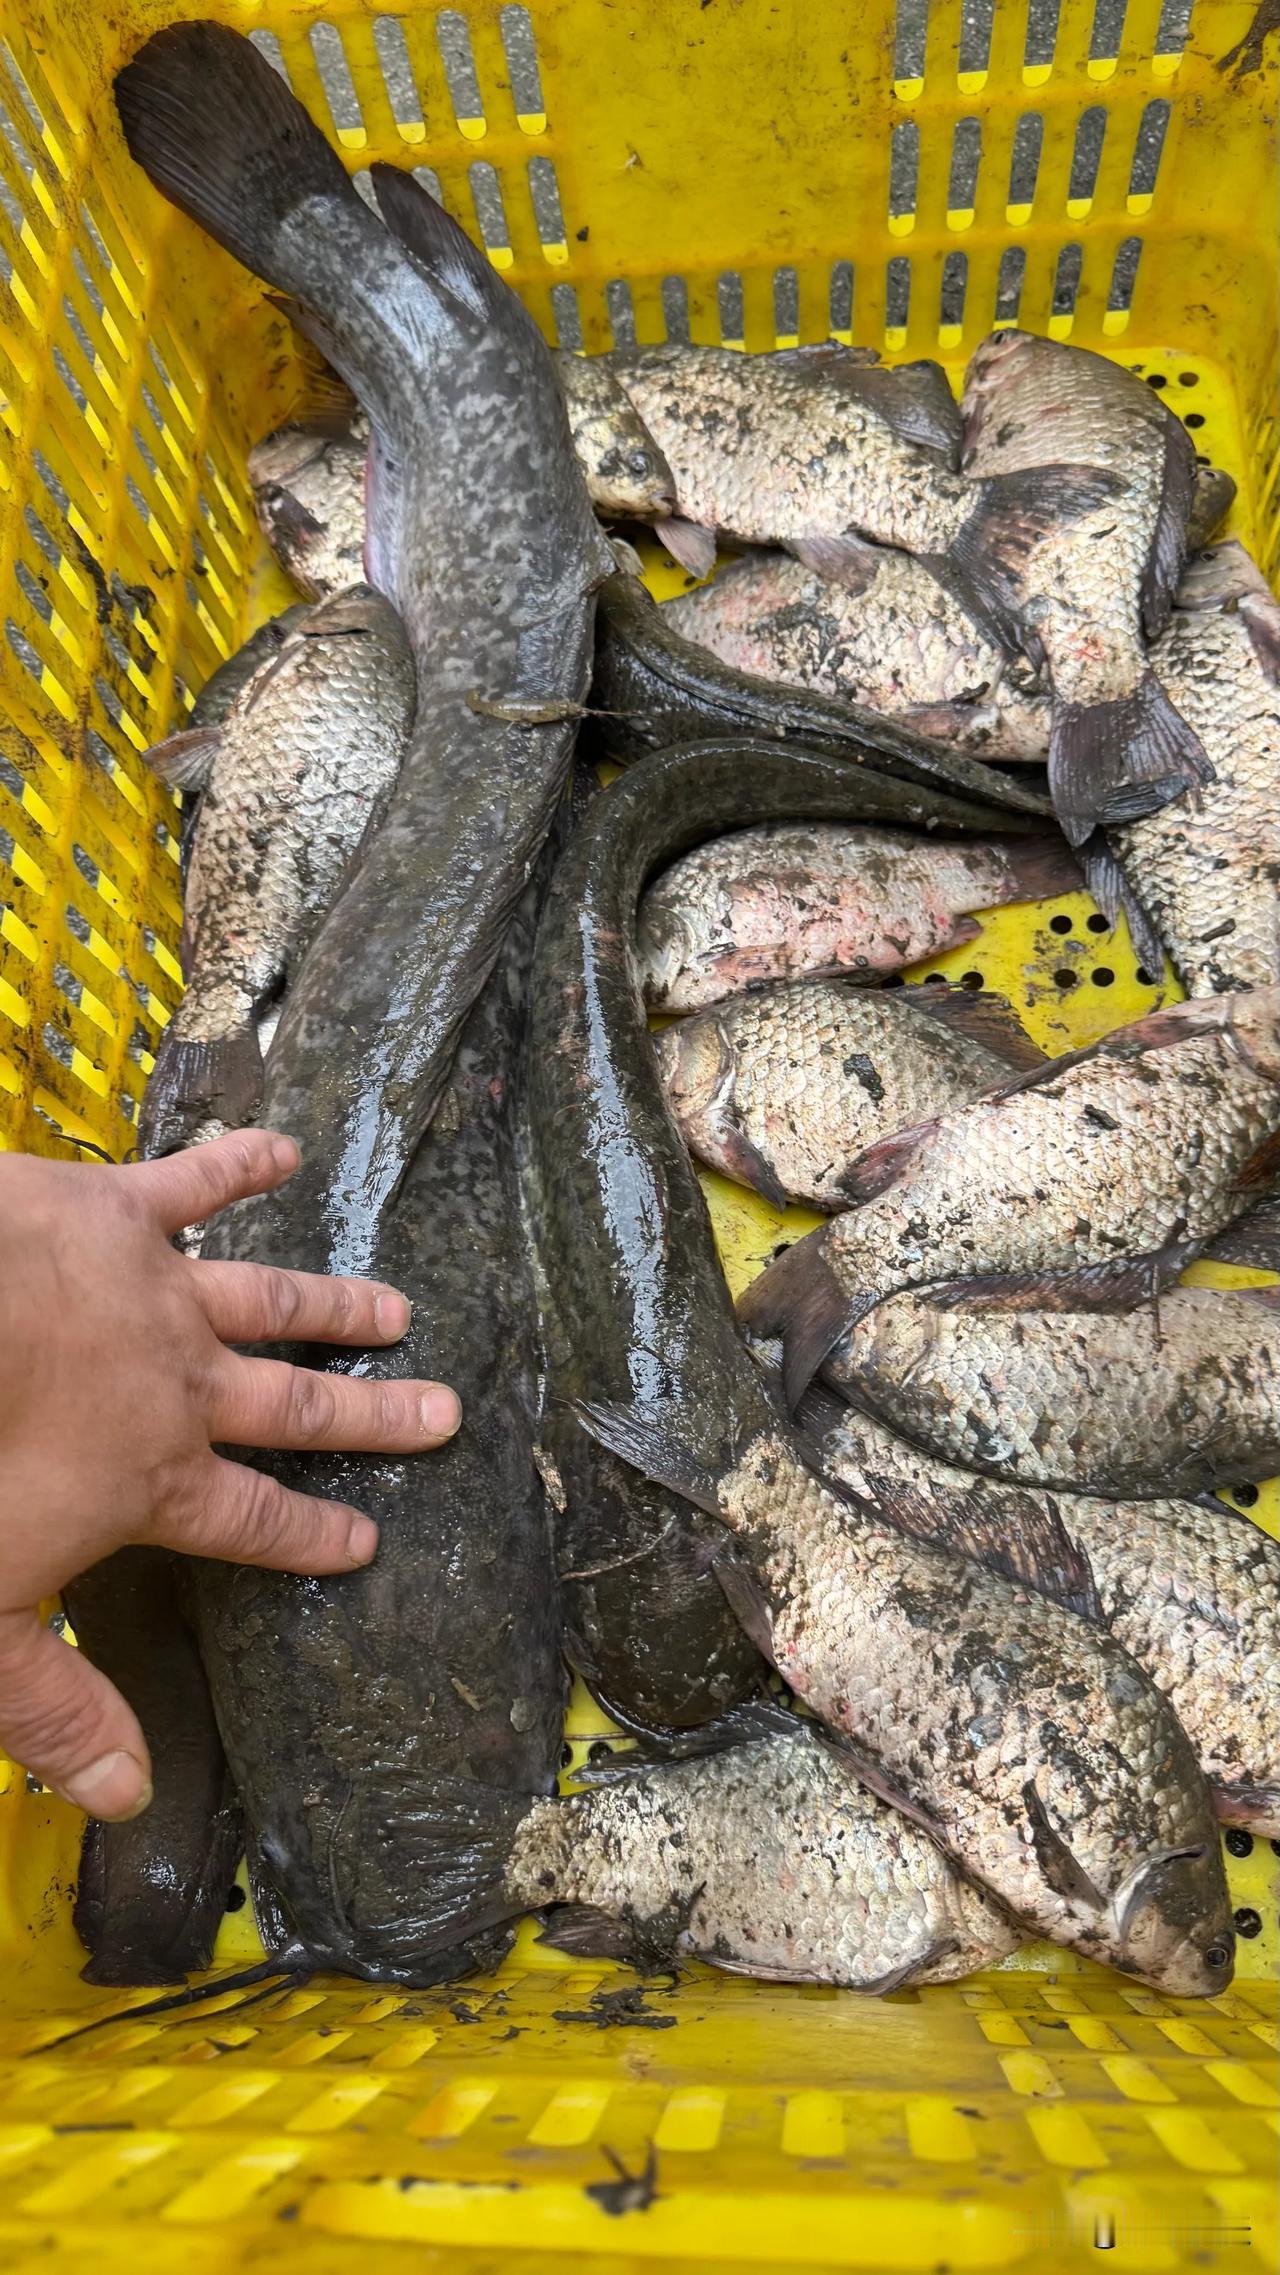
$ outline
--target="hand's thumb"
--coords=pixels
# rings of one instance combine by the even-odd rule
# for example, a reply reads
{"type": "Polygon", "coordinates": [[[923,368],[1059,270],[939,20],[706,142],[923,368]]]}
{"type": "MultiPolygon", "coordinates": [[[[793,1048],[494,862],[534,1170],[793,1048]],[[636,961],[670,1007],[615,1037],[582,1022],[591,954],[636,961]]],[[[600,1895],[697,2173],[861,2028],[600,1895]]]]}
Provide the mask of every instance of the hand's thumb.
{"type": "Polygon", "coordinates": [[[106,1821],[132,1818],[149,1804],[152,1794],[149,1753],[138,1721],[120,1693],[89,1661],[46,1628],[34,1609],[0,1612],[0,1747],[14,1760],[86,1813],[106,1821]]]}

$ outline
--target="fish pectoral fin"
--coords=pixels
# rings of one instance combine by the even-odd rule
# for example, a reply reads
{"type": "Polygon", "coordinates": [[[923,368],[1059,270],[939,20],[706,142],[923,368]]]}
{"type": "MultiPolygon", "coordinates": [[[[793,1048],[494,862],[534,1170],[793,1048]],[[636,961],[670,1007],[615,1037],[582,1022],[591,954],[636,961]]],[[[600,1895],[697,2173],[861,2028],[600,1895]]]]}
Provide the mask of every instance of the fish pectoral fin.
{"type": "Polygon", "coordinates": [[[772,1166],[754,1142],[736,1125],[724,1127],[719,1134],[715,1165],[736,1181],[755,1192],[778,1210],[785,1210],[792,1197],[772,1166]]]}
{"type": "Polygon", "coordinates": [[[826,1259],[822,1244],[827,1235],[824,1229],[784,1249],[744,1291],[737,1306],[739,1322],[750,1337],[780,1335],[783,1343],[783,1379],[786,1401],[793,1412],[806,1388],[837,1340],[860,1316],[857,1304],[851,1304],[826,1259]]]}
{"type": "Polygon", "coordinates": [[[942,1960],[955,1954],[960,1948],[959,1938],[953,1935],[938,1937],[925,1951],[882,1975],[858,1986],[863,1995],[884,1996],[922,1978],[942,1960]]]}
{"type": "Polygon", "coordinates": [[[791,1710],[768,1696],[758,1696],[742,1703],[708,1723],[693,1728],[654,1732],[609,1758],[587,1762],[573,1772],[575,1783],[593,1789],[620,1785],[645,1774],[654,1767],[709,1757],[770,1738],[784,1738],[802,1743],[813,1727],[791,1710]]]}
{"type": "Polygon", "coordinates": [[[222,741],[222,729],[215,727],[198,727],[178,731],[153,746],[143,754],[143,762],[154,776],[168,787],[188,792],[204,788],[222,741]]]}
{"type": "Polygon", "coordinates": [[[788,542],[787,548],[797,561],[824,580],[839,585],[856,596],[866,591],[875,583],[884,559],[883,553],[853,533],[829,533],[797,538],[788,542]]]}
{"type": "Polygon", "coordinates": [[[1139,1910],[1150,1898],[1154,1885],[1174,1863],[1197,1860],[1205,1855],[1205,1843],[1195,1843],[1183,1847],[1155,1852],[1141,1861],[1120,1885],[1112,1899],[1117,1917],[1117,1935],[1122,1944],[1125,1940],[1139,1910]]]}
{"type": "Polygon", "coordinates": [[[1280,1787],[1233,1781],[1229,1784],[1222,1782],[1211,1782],[1211,1797],[1217,1821],[1228,1825],[1246,1828],[1260,1837],[1280,1838],[1280,1787]]]}
{"type": "Polygon", "coordinates": [[[1235,1181],[1237,1188],[1245,1191],[1261,1186],[1269,1186],[1274,1178],[1280,1174],[1280,1131],[1275,1131],[1265,1139],[1237,1174],[1235,1181]]]}
{"type": "Polygon", "coordinates": [[[875,1198],[900,1180],[906,1169],[937,1128],[936,1120],[896,1131],[861,1151],[841,1174],[838,1185],[853,1206],[875,1198]]]}
{"type": "Polygon", "coordinates": [[[1280,686],[1280,604],[1269,591],[1249,591],[1238,600],[1238,612],[1247,629],[1258,661],[1264,673],[1274,683],[1280,686]]]}
{"type": "Polygon", "coordinates": [[[878,1799],[911,1821],[943,1846],[945,1842],[941,1822],[928,1808],[899,1785],[881,1763],[856,1745],[843,1731],[828,1724],[813,1724],[819,1737],[849,1768],[858,1781],[878,1799]]]}
{"type": "Polygon", "coordinates": [[[724,1550],[713,1558],[711,1569],[737,1621],[749,1640],[764,1657],[771,1660],[773,1649],[773,1613],[767,1595],[749,1562],[728,1542],[724,1550]]]}
{"type": "Polygon", "coordinates": [[[539,1944],[572,1955],[612,1958],[624,1962],[633,1957],[636,1946],[625,1920],[596,1907],[584,1904],[566,1904],[552,1907],[536,1940],[539,1944]]]}
{"type": "Polygon", "coordinates": [[[679,515],[674,515],[655,523],[655,533],[675,561],[698,579],[708,577],[714,568],[716,559],[716,539],[712,531],[679,515]]]}
{"type": "Polygon", "coordinates": [[[1280,1196],[1271,1195],[1236,1220],[1208,1244],[1207,1259],[1214,1262],[1280,1272],[1280,1196]]]}
{"type": "Polygon", "coordinates": [[[1108,1898],[1102,1893],[1049,1820],[1043,1801],[1033,1782],[1028,1779],[1022,1790],[1030,1822],[1033,1848],[1045,1880],[1066,1901],[1084,1905],[1100,1913],[1108,1909],[1108,1898]]]}
{"type": "Polygon", "coordinates": [[[1046,1064],[1046,1054],[1034,1043],[1006,998],[991,991],[972,992],[960,986],[931,984],[905,988],[897,999],[914,1011],[934,1019],[967,1037],[1019,1073],[1046,1064]]]}
{"type": "Polygon", "coordinates": [[[638,1404],[625,1405],[599,1401],[573,1401],[573,1412],[590,1435],[630,1466],[660,1485],[664,1485],[712,1516],[720,1517],[717,1477],[666,1424],[638,1404]]]}

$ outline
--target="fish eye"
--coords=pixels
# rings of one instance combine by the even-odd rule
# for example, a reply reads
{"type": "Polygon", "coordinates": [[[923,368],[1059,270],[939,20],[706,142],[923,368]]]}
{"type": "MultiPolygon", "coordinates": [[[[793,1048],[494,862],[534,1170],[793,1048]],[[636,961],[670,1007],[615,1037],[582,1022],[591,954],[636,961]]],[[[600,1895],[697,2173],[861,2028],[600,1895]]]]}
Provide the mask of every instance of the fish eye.
{"type": "Polygon", "coordinates": [[[648,453],[638,448],[631,456],[628,462],[628,468],[632,475],[640,477],[646,474],[650,469],[650,461],[648,453]]]}
{"type": "Polygon", "coordinates": [[[1220,1970],[1230,1965],[1233,1957],[1234,1946],[1230,1939],[1220,1938],[1208,1946],[1204,1954],[1205,1963],[1211,1969],[1220,1970]]]}

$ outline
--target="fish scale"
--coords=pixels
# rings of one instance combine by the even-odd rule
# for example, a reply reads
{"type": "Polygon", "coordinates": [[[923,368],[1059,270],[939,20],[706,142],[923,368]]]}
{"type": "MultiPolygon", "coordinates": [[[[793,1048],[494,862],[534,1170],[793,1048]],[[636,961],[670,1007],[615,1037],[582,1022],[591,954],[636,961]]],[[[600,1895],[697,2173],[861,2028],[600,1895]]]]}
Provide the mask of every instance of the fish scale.
{"type": "Polygon", "coordinates": [[[654,1753],[619,1757],[595,1774],[593,1791],[535,1804],[516,1832],[506,1874],[507,1891],[520,1908],[585,1907],[595,1920],[569,1914],[567,1932],[552,1912],[547,1940],[564,1948],[633,1951],[665,1934],[672,1948],[766,1980],[821,1981],[860,1991],[951,1980],[1007,1954],[1022,1938],[993,1900],[964,1876],[929,1837],[862,1787],[845,1761],[803,1721],[777,1713],[773,1731],[692,1760],[663,1763],[654,1753]]]}
{"type": "Polygon", "coordinates": [[[1195,797],[1178,801],[1111,835],[1125,877],[1155,924],[1186,992],[1195,996],[1280,982],[1280,608],[1241,546],[1227,543],[1193,566],[1168,630],[1152,651],[1152,663],[1180,711],[1201,739],[1217,777],[1195,797]]]}
{"type": "Polygon", "coordinates": [[[820,1427],[823,1464],[835,1478],[861,1492],[883,1490],[886,1479],[906,1486],[923,1501],[922,1521],[981,1561],[992,1538],[1042,1587],[1051,1583],[1032,1572],[1037,1540],[1047,1531],[1056,1563],[1055,1528],[1084,1553],[1101,1612],[1112,1632],[1169,1697],[1213,1786],[1218,1817],[1274,1838],[1280,1833],[1280,1724],[1275,1711],[1276,1666],[1280,1656],[1280,1546],[1241,1514],[1212,1499],[1107,1500],[1077,1492],[1052,1494],[1025,1483],[998,1482],[919,1448],[867,1413],[846,1408],[820,1427]]]}
{"type": "Polygon", "coordinates": [[[746,995],[681,1021],[654,1037],[665,1093],[687,1142],[699,1158],[783,1205],[789,1198],[832,1210],[848,1205],[841,1174],[859,1150],[889,1131],[914,1123],[1007,1079],[1008,1062],[963,1031],[928,1015],[941,994],[947,1010],[976,1008],[973,996],[944,989],[877,991],[829,981],[803,981],[746,995]]]}
{"type": "Polygon", "coordinates": [[[795,1401],[834,1342],[876,1302],[899,1289],[974,1275],[1068,1274],[1087,1266],[1118,1268],[1135,1258],[1153,1259],[1148,1277],[1163,1270],[1160,1259],[1202,1244],[1239,1214],[1254,1180],[1274,1158],[1280,1127],[1280,988],[1177,1004],[1013,1084],[870,1149],[850,1170],[850,1189],[865,1196],[861,1205],[783,1253],[745,1293],[741,1310],[753,1330],[783,1333],[789,1393],[795,1401]]]}
{"type": "Polygon", "coordinates": [[[907,1435],[953,1461],[1009,1480],[1138,1496],[1198,1492],[1224,1479],[1264,1479],[1280,1467],[1280,1297],[1271,1291],[1176,1288],[1136,1310],[1114,1311],[1063,1308],[985,1309],[981,1300],[936,1303],[929,1295],[899,1295],[869,1312],[830,1361],[831,1375],[907,1435]]]}

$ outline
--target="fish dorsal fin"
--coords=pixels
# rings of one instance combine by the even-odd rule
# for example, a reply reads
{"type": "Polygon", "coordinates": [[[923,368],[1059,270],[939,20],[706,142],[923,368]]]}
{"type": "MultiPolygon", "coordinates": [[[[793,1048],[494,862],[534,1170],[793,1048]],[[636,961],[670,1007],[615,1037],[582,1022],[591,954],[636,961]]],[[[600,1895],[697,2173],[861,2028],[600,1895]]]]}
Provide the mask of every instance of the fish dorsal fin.
{"type": "Polygon", "coordinates": [[[411,175],[397,167],[376,161],[370,168],[370,178],[384,222],[437,293],[493,331],[533,343],[543,354],[541,335],[516,295],[497,273],[487,255],[411,175]]]}

